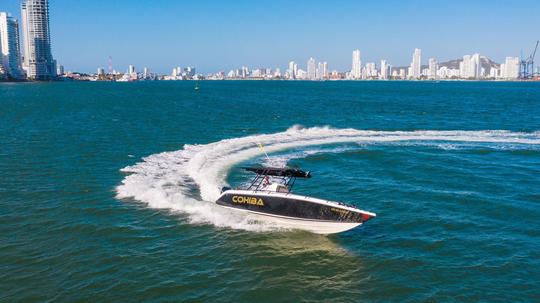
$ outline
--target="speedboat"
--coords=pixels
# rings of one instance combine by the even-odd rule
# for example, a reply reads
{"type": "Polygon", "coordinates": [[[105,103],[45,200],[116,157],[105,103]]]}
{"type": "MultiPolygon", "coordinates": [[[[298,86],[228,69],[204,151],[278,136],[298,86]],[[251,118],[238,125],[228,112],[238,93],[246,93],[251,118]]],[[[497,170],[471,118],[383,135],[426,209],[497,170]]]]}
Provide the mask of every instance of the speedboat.
{"type": "Polygon", "coordinates": [[[229,187],[222,188],[221,195],[215,203],[224,207],[250,213],[259,219],[274,222],[280,226],[288,228],[304,230],[318,234],[330,234],[343,232],[361,225],[377,215],[375,213],[369,212],[344,203],[324,200],[293,193],[292,190],[297,178],[307,179],[311,178],[311,173],[296,168],[256,167],[244,167],[245,170],[255,173],[255,176],[249,185],[244,188],[233,189],[229,187]]]}

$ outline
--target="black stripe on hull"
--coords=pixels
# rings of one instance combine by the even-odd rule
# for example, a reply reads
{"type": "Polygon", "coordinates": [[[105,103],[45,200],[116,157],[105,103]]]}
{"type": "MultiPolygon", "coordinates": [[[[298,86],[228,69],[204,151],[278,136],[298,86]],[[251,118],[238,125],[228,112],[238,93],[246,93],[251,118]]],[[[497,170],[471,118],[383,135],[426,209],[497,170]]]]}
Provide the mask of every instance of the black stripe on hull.
{"type": "Polygon", "coordinates": [[[225,193],[215,202],[219,205],[246,210],[258,213],[309,220],[327,221],[349,223],[362,223],[368,220],[371,216],[330,205],[326,205],[293,198],[240,193],[225,193]]]}

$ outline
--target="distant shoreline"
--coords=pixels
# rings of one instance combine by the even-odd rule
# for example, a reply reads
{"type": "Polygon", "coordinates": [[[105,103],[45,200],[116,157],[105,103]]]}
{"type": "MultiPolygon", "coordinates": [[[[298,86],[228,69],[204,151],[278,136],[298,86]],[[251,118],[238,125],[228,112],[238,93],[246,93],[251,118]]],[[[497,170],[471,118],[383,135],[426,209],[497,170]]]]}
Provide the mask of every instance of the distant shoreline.
{"type": "Polygon", "coordinates": [[[521,82],[527,83],[528,82],[535,83],[540,82],[540,79],[532,80],[521,80],[517,79],[513,80],[479,79],[435,79],[431,80],[425,79],[417,79],[413,80],[405,79],[390,79],[386,80],[376,79],[362,79],[358,80],[344,79],[311,80],[300,80],[278,79],[261,79],[247,78],[245,79],[200,79],[170,80],[147,80],[125,81],[113,81],[99,80],[95,81],[89,80],[76,80],[72,79],[64,80],[63,79],[57,80],[44,81],[22,80],[0,80],[0,83],[41,83],[84,82],[116,83],[151,82],[170,82],[203,81],[207,82],[232,81],[266,81],[289,82],[521,82]]]}

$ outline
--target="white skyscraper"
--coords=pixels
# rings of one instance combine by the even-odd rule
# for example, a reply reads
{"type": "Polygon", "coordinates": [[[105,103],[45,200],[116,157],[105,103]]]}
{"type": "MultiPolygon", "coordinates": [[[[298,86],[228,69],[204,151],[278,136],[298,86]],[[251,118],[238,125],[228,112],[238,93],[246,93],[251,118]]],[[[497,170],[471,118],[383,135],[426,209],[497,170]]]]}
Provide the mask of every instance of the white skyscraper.
{"type": "Polygon", "coordinates": [[[7,74],[14,78],[19,79],[24,78],[23,72],[21,66],[19,35],[19,28],[17,20],[16,20],[4,12],[0,12],[0,64],[2,64],[7,74]]]}
{"type": "Polygon", "coordinates": [[[356,49],[358,50],[354,50],[352,54],[352,58],[351,77],[354,79],[361,79],[362,75],[361,64],[361,57],[360,50],[356,49]]]}
{"type": "Polygon", "coordinates": [[[506,57],[505,63],[501,65],[500,77],[504,79],[517,79],[519,75],[519,65],[520,65],[518,57],[506,57]]]}
{"type": "Polygon", "coordinates": [[[315,60],[314,58],[310,58],[307,63],[307,79],[311,80],[315,80],[316,78],[316,65],[315,60]]]}
{"type": "Polygon", "coordinates": [[[463,56],[463,59],[459,66],[460,76],[462,78],[472,78],[476,79],[480,77],[482,68],[481,67],[480,55],[477,53],[473,55],[467,55],[463,56]]]}
{"type": "Polygon", "coordinates": [[[185,68],[186,73],[188,77],[194,77],[196,74],[196,68],[194,67],[188,66],[190,67],[185,68]]]}
{"type": "Polygon", "coordinates": [[[469,78],[470,76],[470,55],[464,55],[462,60],[459,65],[460,77],[463,78],[469,78]]]}
{"type": "Polygon", "coordinates": [[[144,67],[143,72],[143,79],[147,79],[149,76],[149,71],[147,67],[144,67]]]}
{"type": "Polygon", "coordinates": [[[295,62],[294,61],[290,61],[288,67],[289,79],[296,79],[297,66],[295,62]]]}
{"type": "Polygon", "coordinates": [[[57,65],[57,75],[60,76],[64,75],[64,66],[62,65],[57,65]]]}
{"type": "Polygon", "coordinates": [[[380,79],[386,80],[387,78],[388,80],[388,73],[389,69],[386,60],[381,60],[380,67],[380,79]]]}
{"type": "Polygon", "coordinates": [[[325,60],[325,62],[323,62],[322,66],[323,70],[322,73],[322,78],[324,79],[328,79],[329,77],[328,64],[325,60]]]}
{"type": "Polygon", "coordinates": [[[49,25],[49,11],[48,0],[22,0],[21,11],[23,29],[24,43],[24,62],[23,67],[26,69],[28,78],[34,80],[49,80],[56,77],[56,64],[52,56],[49,25]]]}
{"type": "Polygon", "coordinates": [[[421,50],[417,48],[416,48],[413,54],[410,69],[409,77],[415,79],[416,79],[420,78],[421,74],[421,50]]]}
{"type": "Polygon", "coordinates": [[[129,65],[128,70],[128,74],[132,75],[136,73],[135,67],[133,65],[129,65]]]}
{"type": "Polygon", "coordinates": [[[242,66],[241,71],[241,78],[245,78],[249,76],[250,75],[250,71],[248,67],[244,66],[242,66]]]}
{"type": "Polygon", "coordinates": [[[316,79],[318,80],[322,80],[323,76],[323,66],[322,62],[319,62],[317,66],[316,75],[316,79]]]}
{"type": "Polygon", "coordinates": [[[470,73],[471,77],[475,78],[476,79],[480,78],[481,74],[481,65],[480,56],[477,52],[476,54],[472,55],[471,59],[471,63],[470,68],[471,68],[470,73]]]}
{"type": "Polygon", "coordinates": [[[428,73],[428,77],[431,79],[435,79],[437,76],[438,67],[438,63],[434,58],[430,58],[428,62],[428,68],[429,72],[428,73]]]}
{"type": "Polygon", "coordinates": [[[365,68],[365,74],[366,72],[365,78],[373,78],[377,76],[377,71],[375,63],[371,62],[367,62],[365,68]]]}

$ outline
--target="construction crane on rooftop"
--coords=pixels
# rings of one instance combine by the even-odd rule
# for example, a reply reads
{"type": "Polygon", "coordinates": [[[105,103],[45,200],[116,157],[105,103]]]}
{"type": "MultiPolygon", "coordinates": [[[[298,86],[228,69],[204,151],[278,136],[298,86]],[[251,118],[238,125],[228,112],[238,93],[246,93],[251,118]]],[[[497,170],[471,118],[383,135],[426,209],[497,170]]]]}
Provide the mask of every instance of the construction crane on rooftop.
{"type": "Polygon", "coordinates": [[[520,68],[519,77],[521,80],[525,80],[532,79],[534,76],[534,60],[536,52],[538,47],[539,41],[537,40],[534,50],[528,58],[524,59],[522,58],[520,62],[520,68]]]}

